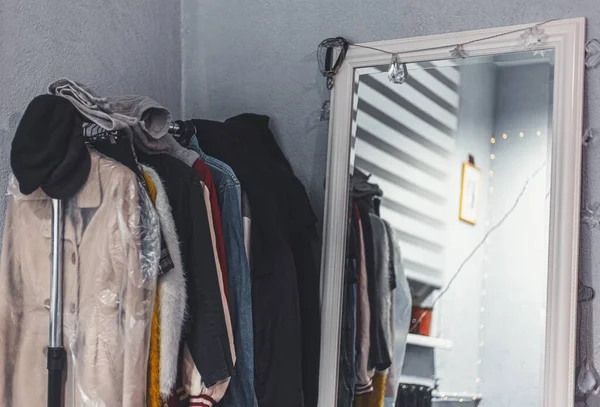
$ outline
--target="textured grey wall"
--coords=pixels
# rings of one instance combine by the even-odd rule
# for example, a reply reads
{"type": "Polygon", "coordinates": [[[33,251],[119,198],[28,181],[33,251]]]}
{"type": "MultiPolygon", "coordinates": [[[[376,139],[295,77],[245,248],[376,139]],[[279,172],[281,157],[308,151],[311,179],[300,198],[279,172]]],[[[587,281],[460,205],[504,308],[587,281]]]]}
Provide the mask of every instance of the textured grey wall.
{"type": "MultiPolygon", "coordinates": [[[[221,0],[212,2],[186,2],[183,6],[183,53],[184,115],[220,119],[244,111],[264,112],[274,118],[274,127],[284,150],[301,179],[308,187],[315,210],[320,214],[323,207],[323,179],[325,172],[327,148],[327,125],[318,122],[318,111],[327,94],[316,67],[315,48],[323,38],[342,35],[355,42],[362,42],[536,22],[553,18],[588,17],[588,37],[600,37],[600,10],[597,0],[465,0],[461,1],[433,0],[407,1],[379,0],[322,0],[286,1],[262,0],[221,0]]],[[[582,226],[580,272],[584,281],[600,287],[600,274],[592,272],[600,265],[600,231],[582,226]]],[[[584,149],[582,198],[584,202],[600,201],[600,141],[584,149]]],[[[600,68],[587,73],[586,97],[587,107],[586,123],[594,127],[600,127],[600,68]]],[[[600,323],[593,324],[593,314],[600,312],[600,300],[584,309],[584,349],[594,354],[600,365],[600,339],[600,323]]],[[[600,396],[590,400],[589,406],[600,406],[600,396]]]]}
{"type": "MultiPolygon", "coordinates": [[[[494,111],[496,99],[496,68],[492,62],[474,62],[461,66],[460,105],[458,127],[455,136],[457,146],[452,158],[450,211],[446,237],[447,241],[445,279],[448,281],[471,251],[483,238],[488,227],[486,223],[489,200],[488,193],[491,144],[489,140],[493,134],[495,116],[494,111]],[[469,154],[474,156],[476,166],[481,169],[482,181],[477,224],[473,226],[458,219],[460,200],[463,163],[467,161],[469,154]]],[[[479,367],[476,363],[479,357],[482,276],[484,267],[484,252],[480,249],[464,267],[437,307],[437,317],[440,321],[442,337],[452,340],[453,346],[451,351],[436,350],[436,376],[440,378],[440,390],[451,393],[458,392],[477,393],[479,389],[475,379],[479,376],[479,367]]]]}
{"type": "MultiPolygon", "coordinates": [[[[323,205],[323,179],[326,165],[327,125],[318,122],[318,111],[327,94],[316,67],[315,48],[324,37],[342,35],[356,42],[362,42],[535,22],[553,18],[588,17],[588,36],[600,38],[600,10],[597,0],[465,0],[461,1],[433,0],[407,1],[379,0],[322,0],[286,1],[262,0],[222,0],[211,2],[185,2],[183,9],[183,53],[184,115],[220,119],[244,111],[262,112],[273,117],[279,141],[300,177],[308,187],[316,211],[321,214],[323,205]]],[[[600,265],[600,231],[583,226],[582,230],[580,267],[583,280],[600,288],[600,274],[592,272],[600,265]]],[[[597,141],[584,151],[583,178],[583,202],[600,201],[600,145],[597,141]]],[[[600,69],[586,73],[587,122],[594,127],[600,127],[600,69]]],[[[600,312],[600,301],[584,310],[584,348],[595,355],[600,365],[600,339],[600,323],[593,324],[593,314],[600,312]]],[[[594,397],[588,405],[600,406],[600,397],[594,397]]]]}
{"type": "Polygon", "coordinates": [[[538,407],[543,405],[543,366],[548,256],[548,227],[549,201],[546,197],[549,190],[550,171],[548,167],[532,176],[550,158],[548,138],[549,108],[553,83],[550,72],[553,66],[541,63],[529,65],[505,67],[497,69],[495,132],[496,142],[490,145],[495,158],[489,163],[494,175],[489,179],[490,186],[487,218],[492,226],[497,224],[512,206],[530,176],[530,181],[518,204],[498,229],[496,229],[483,249],[487,258],[484,266],[486,295],[482,296],[481,341],[484,345],[480,350],[480,390],[484,398],[479,407],[503,407],[515,404],[521,407],[538,407]],[[501,137],[506,132],[507,139],[501,137]]]}
{"type": "MultiPolygon", "coordinates": [[[[133,93],[148,95],[171,109],[177,117],[180,113],[181,95],[181,10],[179,1],[135,0],[125,2],[117,0],[100,1],[86,0],[81,1],[55,0],[2,0],[0,7],[0,191],[6,191],[6,180],[10,169],[9,158],[10,144],[20,117],[28,102],[35,96],[46,91],[47,85],[54,79],[66,77],[85,83],[102,95],[133,93]]],[[[0,213],[4,213],[4,199],[0,199],[0,213]]]]}

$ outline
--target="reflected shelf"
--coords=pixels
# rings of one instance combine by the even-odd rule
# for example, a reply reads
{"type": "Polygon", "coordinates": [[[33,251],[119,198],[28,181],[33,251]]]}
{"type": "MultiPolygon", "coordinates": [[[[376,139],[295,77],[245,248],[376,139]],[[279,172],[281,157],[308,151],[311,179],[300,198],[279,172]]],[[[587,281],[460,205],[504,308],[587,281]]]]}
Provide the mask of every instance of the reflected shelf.
{"type": "Polygon", "coordinates": [[[425,347],[434,348],[444,350],[451,350],[453,345],[452,341],[445,339],[426,336],[422,335],[412,334],[408,334],[407,339],[407,344],[410,345],[425,347]]]}
{"type": "Polygon", "coordinates": [[[411,384],[433,388],[435,387],[435,380],[432,378],[421,377],[415,376],[406,375],[402,375],[399,379],[399,383],[407,384],[411,384]]]}

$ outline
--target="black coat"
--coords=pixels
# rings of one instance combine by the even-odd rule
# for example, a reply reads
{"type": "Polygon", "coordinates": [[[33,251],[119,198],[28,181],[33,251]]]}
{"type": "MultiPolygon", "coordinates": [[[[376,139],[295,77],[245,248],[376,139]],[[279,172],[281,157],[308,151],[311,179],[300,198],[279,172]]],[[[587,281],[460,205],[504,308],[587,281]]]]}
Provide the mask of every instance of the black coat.
{"type": "Polygon", "coordinates": [[[188,316],[184,330],[184,338],[204,383],[208,387],[233,375],[234,369],[222,301],[207,212],[202,185],[194,170],[177,159],[165,154],[148,155],[136,149],[139,162],[154,168],[163,181],[171,209],[180,244],[182,259],[186,280],[188,316]]]}
{"type": "Polygon", "coordinates": [[[230,165],[234,171],[248,197],[252,216],[251,256],[255,357],[255,389],[260,407],[316,407],[317,403],[320,340],[319,271],[314,261],[311,243],[317,239],[316,222],[306,191],[278,146],[268,126],[269,117],[245,114],[230,119],[223,123],[205,120],[194,120],[200,146],[204,152],[230,165]]]}

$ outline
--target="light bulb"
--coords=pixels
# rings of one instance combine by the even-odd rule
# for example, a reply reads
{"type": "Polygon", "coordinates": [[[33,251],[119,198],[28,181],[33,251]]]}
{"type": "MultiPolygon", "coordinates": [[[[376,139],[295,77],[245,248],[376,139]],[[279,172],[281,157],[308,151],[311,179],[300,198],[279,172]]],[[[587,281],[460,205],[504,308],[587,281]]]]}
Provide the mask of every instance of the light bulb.
{"type": "Polygon", "coordinates": [[[490,141],[493,145],[496,141],[496,140],[493,136],[490,140],[490,141]]]}
{"type": "Polygon", "coordinates": [[[489,175],[491,176],[495,175],[494,174],[493,170],[489,170],[489,175]]]}
{"type": "Polygon", "coordinates": [[[462,397],[460,400],[459,398],[459,403],[462,403],[463,401],[462,397]]]}
{"type": "Polygon", "coordinates": [[[473,401],[476,401],[477,399],[476,395],[475,397],[474,395],[472,398],[473,401]]]}
{"type": "Polygon", "coordinates": [[[519,135],[521,138],[524,137],[524,133],[522,132],[520,132],[519,135]]]}
{"type": "Polygon", "coordinates": [[[541,136],[542,132],[538,130],[536,133],[537,136],[541,136]]]}
{"type": "Polygon", "coordinates": [[[492,153],[491,155],[490,153],[490,157],[493,161],[495,159],[495,155],[492,153]]]}
{"type": "Polygon", "coordinates": [[[507,139],[508,135],[505,133],[502,135],[503,139],[507,139]]]}
{"type": "Polygon", "coordinates": [[[479,365],[483,362],[480,360],[478,360],[477,363],[479,365]]]}

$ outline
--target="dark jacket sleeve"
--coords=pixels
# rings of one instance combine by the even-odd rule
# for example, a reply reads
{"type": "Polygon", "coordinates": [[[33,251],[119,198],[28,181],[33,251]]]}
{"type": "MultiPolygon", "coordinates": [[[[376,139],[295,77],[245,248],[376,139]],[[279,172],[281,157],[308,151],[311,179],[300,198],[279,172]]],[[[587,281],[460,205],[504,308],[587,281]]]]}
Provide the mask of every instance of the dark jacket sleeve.
{"type": "Polygon", "coordinates": [[[206,207],[201,183],[191,168],[171,157],[162,155],[146,155],[137,151],[140,161],[155,168],[164,182],[181,247],[182,258],[186,279],[187,301],[187,319],[184,331],[184,337],[196,366],[202,377],[204,383],[208,388],[221,380],[231,377],[235,372],[230,348],[221,296],[206,207]]]}
{"type": "Polygon", "coordinates": [[[202,185],[198,182],[190,185],[189,190],[190,217],[189,224],[192,245],[189,249],[188,256],[189,262],[187,288],[189,316],[189,328],[185,339],[191,354],[206,386],[210,387],[219,381],[234,375],[234,370],[220,291],[207,211],[205,204],[202,185]]]}

